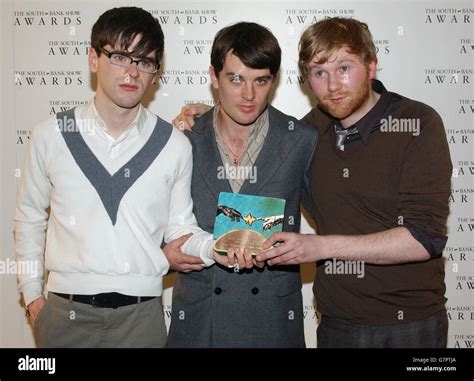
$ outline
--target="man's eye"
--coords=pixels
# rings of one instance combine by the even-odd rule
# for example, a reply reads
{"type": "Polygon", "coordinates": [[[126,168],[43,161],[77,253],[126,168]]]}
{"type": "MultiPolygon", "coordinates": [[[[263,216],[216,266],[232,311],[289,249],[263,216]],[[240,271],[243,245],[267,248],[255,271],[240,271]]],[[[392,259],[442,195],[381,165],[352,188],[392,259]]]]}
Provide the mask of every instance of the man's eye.
{"type": "Polygon", "coordinates": [[[347,73],[349,70],[349,66],[345,65],[346,66],[341,66],[340,70],[341,70],[342,73],[347,73]]]}
{"type": "Polygon", "coordinates": [[[235,75],[231,77],[230,80],[232,83],[239,84],[241,83],[241,80],[239,75],[235,75]]]}
{"type": "Polygon", "coordinates": [[[313,72],[313,75],[318,78],[320,78],[324,76],[325,72],[320,70],[317,70],[313,72]]]}
{"type": "Polygon", "coordinates": [[[256,81],[257,84],[260,85],[265,85],[267,83],[267,79],[265,78],[258,78],[256,81]]]}
{"type": "Polygon", "coordinates": [[[140,64],[142,68],[147,69],[154,69],[154,63],[146,60],[144,61],[140,61],[140,64]]]}
{"type": "Polygon", "coordinates": [[[128,58],[126,56],[119,54],[114,54],[110,57],[115,61],[119,62],[123,62],[127,60],[128,58]]]}

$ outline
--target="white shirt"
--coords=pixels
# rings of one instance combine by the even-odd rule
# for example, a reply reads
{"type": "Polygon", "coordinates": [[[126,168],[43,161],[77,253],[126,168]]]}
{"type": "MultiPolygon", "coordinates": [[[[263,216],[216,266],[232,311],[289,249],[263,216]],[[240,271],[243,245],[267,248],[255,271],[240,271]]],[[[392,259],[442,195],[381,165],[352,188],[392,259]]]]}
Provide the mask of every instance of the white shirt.
{"type": "MultiPolygon", "coordinates": [[[[192,151],[190,143],[183,134],[173,128],[168,141],[154,161],[126,192],[120,201],[115,226],[112,222],[97,191],[79,167],[58,128],[58,121],[53,117],[33,128],[27,149],[15,214],[13,219],[17,260],[30,262],[37,265],[40,271],[29,274],[19,274],[19,285],[27,305],[42,294],[44,268],[50,272],[46,286],[48,291],[72,294],[91,294],[110,292],[139,296],[159,296],[162,292],[162,277],[169,271],[169,264],[160,247],[163,240],[168,242],[190,232],[194,234],[181,248],[184,253],[200,257],[206,266],[213,264],[212,253],[213,237],[198,227],[193,213],[190,187],[192,172],[192,151]]],[[[141,105],[136,118],[117,140],[107,133],[105,124],[92,103],[75,109],[76,122],[84,141],[111,176],[137,154],[151,136],[158,118],[141,105]]]]}

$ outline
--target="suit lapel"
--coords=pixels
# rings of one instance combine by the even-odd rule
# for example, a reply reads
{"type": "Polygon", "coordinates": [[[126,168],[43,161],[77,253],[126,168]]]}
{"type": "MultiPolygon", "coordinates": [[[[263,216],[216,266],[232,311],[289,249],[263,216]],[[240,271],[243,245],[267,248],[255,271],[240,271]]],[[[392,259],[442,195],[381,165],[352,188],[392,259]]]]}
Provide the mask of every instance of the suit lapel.
{"type": "MultiPolygon", "coordinates": [[[[267,136],[260,152],[254,164],[256,168],[256,180],[253,184],[249,179],[245,180],[239,193],[246,194],[259,194],[265,186],[275,175],[301,137],[301,134],[294,125],[292,126],[288,123],[295,123],[271,106],[268,106],[269,116],[269,127],[267,136]]],[[[198,169],[202,177],[205,181],[209,189],[215,197],[217,199],[220,192],[233,192],[229,182],[225,176],[218,176],[220,172],[218,167],[223,168],[223,163],[218,149],[212,124],[213,112],[213,108],[198,120],[191,133],[196,134],[195,145],[196,150],[194,158],[194,164],[198,169]]]]}
{"type": "Polygon", "coordinates": [[[193,160],[209,189],[216,199],[218,198],[220,192],[228,192],[233,193],[229,182],[225,176],[219,176],[219,175],[224,167],[217,145],[214,131],[212,123],[214,108],[201,117],[193,128],[193,133],[197,134],[198,138],[194,140],[196,147],[195,155],[193,160]]]}
{"type": "Polygon", "coordinates": [[[249,178],[245,181],[240,191],[243,194],[259,194],[268,182],[275,177],[276,173],[301,137],[301,135],[294,125],[288,125],[293,122],[287,117],[283,118],[284,115],[270,105],[268,106],[269,116],[269,127],[267,136],[260,152],[254,164],[256,168],[256,177],[257,181],[251,183],[249,178]]]}

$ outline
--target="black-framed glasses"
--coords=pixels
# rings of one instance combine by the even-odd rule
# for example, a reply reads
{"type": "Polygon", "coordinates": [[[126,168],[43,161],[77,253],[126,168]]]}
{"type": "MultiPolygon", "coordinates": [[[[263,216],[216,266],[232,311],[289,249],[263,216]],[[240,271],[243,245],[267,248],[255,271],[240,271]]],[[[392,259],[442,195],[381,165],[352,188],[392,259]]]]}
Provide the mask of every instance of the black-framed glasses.
{"type": "Polygon", "coordinates": [[[137,69],[142,72],[151,74],[155,74],[159,69],[160,65],[152,60],[147,58],[143,59],[135,60],[131,57],[123,52],[110,52],[102,47],[101,50],[108,58],[110,62],[115,65],[127,68],[131,66],[133,63],[137,63],[137,69]]]}

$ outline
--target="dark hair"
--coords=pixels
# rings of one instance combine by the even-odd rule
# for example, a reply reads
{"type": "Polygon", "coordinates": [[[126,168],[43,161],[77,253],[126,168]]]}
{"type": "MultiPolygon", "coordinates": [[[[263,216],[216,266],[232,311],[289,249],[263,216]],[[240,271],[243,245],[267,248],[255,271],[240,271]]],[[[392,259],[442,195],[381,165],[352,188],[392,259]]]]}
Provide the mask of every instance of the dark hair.
{"type": "Polygon", "coordinates": [[[269,68],[271,75],[277,75],[281,61],[281,50],[277,40],[270,30],[256,23],[244,22],[240,22],[222,29],[215,35],[211,53],[211,63],[217,76],[223,67],[226,54],[230,51],[240,59],[245,66],[255,69],[264,69],[269,68]]]}
{"type": "Polygon", "coordinates": [[[133,42],[136,36],[140,35],[141,39],[135,47],[132,55],[139,57],[145,57],[152,52],[156,50],[156,63],[159,64],[164,52],[164,37],[162,29],[157,19],[152,16],[149,12],[137,7],[122,7],[111,9],[102,14],[93,26],[91,36],[91,46],[100,56],[101,50],[104,46],[109,44],[113,46],[118,44],[122,50],[126,51],[133,42]]]}

